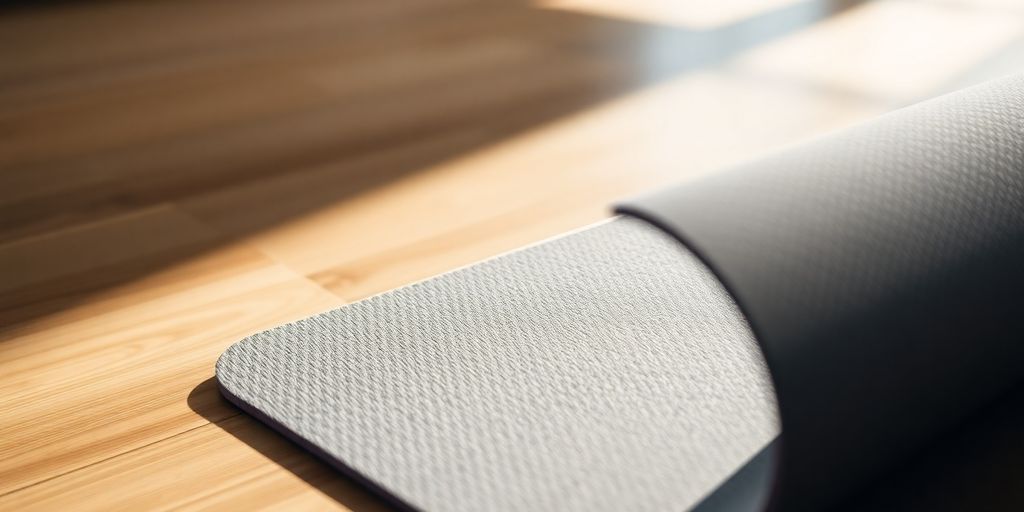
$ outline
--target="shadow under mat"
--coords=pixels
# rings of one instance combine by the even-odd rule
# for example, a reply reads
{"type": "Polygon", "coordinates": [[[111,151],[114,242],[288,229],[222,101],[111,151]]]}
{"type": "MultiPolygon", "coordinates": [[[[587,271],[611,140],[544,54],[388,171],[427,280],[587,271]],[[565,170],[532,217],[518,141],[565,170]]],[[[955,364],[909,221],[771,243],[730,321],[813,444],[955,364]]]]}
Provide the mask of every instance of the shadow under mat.
{"type": "Polygon", "coordinates": [[[355,511],[374,511],[395,510],[394,506],[365,488],[362,484],[340,473],[302,448],[241,411],[221,395],[216,379],[212,377],[197,385],[190,393],[187,400],[190,408],[219,428],[250,447],[345,507],[355,511]]]}

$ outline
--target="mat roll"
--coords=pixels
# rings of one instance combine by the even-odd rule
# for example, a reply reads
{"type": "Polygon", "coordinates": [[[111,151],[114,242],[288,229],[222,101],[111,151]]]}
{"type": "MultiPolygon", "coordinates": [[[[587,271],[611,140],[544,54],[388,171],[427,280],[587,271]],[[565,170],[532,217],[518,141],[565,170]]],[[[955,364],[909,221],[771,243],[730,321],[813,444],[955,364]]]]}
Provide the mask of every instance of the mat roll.
{"type": "Polygon", "coordinates": [[[746,315],[767,361],[778,398],[782,436],[727,486],[730,496],[744,495],[775,510],[816,510],[841,504],[912,457],[933,449],[936,442],[1019,385],[1024,375],[1024,77],[1017,76],[984,84],[890,113],[873,121],[759,161],[620,204],[617,212],[647,220],[680,240],[713,270],[746,315]],[[737,481],[748,487],[746,494],[736,492],[737,481]]]}

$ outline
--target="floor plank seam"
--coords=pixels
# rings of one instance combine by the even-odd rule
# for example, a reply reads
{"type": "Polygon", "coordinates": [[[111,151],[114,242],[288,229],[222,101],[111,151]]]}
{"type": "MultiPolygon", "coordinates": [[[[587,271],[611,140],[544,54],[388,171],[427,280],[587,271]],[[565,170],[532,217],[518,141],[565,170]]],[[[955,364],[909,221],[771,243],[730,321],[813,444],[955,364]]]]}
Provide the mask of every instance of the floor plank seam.
{"type": "MultiPolygon", "coordinates": [[[[119,453],[63,472],[0,494],[0,498],[6,497],[45,483],[109,461],[117,458],[152,446],[210,425],[216,424],[214,422],[208,421],[202,424],[171,435],[119,453]]],[[[222,421],[240,415],[240,412],[217,421],[222,421]]]]}
{"type": "Polygon", "coordinates": [[[139,206],[125,210],[112,213],[95,218],[90,218],[69,224],[57,226],[40,231],[32,232],[22,235],[16,235],[8,239],[0,240],[0,249],[5,249],[16,246],[58,236],[62,236],[117,220],[122,220],[140,216],[156,211],[174,206],[171,202],[157,202],[139,206]]]}

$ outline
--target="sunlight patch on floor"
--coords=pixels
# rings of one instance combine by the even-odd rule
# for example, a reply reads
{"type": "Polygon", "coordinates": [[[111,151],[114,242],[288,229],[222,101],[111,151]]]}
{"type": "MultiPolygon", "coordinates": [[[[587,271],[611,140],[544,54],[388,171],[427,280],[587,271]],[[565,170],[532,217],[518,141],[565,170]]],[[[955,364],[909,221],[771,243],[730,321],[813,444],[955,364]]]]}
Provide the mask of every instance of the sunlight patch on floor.
{"type": "Polygon", "coordinates": [[[982,9],[968,9],[935,3],[896,0],[889,2],[874,2],[837,15],[799,32],[752,50],[734,61],[735,67],[752,76],[771,77],[867,96],[892,98],[901,103],[913,102],[959,77],[1024,34],[1024,16],[1008,16],[1001,12],[982,9]]]}
{"type": "Polygon", "coordinates": [[[636,0],[628,2],[617,0],[538,0],[537,5],[543,8],[570,11],[655,24],[670,25],[698,30],[710,29],[737,22],[780,8],[798,3],[798,0],[720,0],[712,2],[696,0],[636,0]]]}

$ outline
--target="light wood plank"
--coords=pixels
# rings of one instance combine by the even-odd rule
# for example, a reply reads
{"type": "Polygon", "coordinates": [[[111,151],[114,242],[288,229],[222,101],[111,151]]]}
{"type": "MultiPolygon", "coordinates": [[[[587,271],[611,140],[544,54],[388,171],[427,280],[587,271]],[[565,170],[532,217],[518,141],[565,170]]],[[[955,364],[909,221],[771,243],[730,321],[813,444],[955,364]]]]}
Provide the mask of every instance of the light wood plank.
{"type": "Polygon", "coordinates": [[[181,257],[179,243],[191,248],[197,238],[208,244],[182,262],[169,263],[142,279],[89,297],[82,306],[71,306],[36,322],[29,320],[5,333],[0,349],[0,396],[4,396],[4,412],[0,417],[0,493],[9,492],[199,426],[210,420],[194,413],[185,402],[192,389],[211,374],[213,361],[228,345],[247,334],[337,305],[339,301],[312,283],[248,248],[209,247],[211,231],[172,209],[162,208],[0,247],[0,261],[17,261],[21,270],[15,288],[36,285],[38,280],[54,274],[69,288],[79,281],[92,286],[91,274],[104,271],[113,264],[131,266],[133,257],[143,259],[172,254],[181,257]],[[69,261],[57,256],[74,251],[79,257],[69,261]],[[116,249],[104,249],[106,239],[116,249]]]}
{"type": "MultiPolygon", "coordinates": [[[[337,190],[353,186],[353,177],[368,172],[384,172],[430,160],[420,155],[441,152],[462,137],[476,137],[476,130],[426,137],[417,144],[372,153],[358,159],[277,176],[187,200],[182,206],[198,217],[244,240],[307,276],[343,266],[360,267],[373,260],[373,274],[391,273],[385,265],[422,265],[422,271],[400,275],[422,278],[446,266],[464,264],[607,216],[615,200],[747,159],[827,129],[846,125],[882,111],[877,104],[857,98],[837,98],[780,85],[776,87],[755,86],[724,73],[700,73],[682,77],[539,127],[493,145],[398,176],[392,181],[362,190],[358,195],[332,200],[337,190]],[[452,258],[430,266],[430,255],[414,249],[399,260],[397,255],[418,244],[452,258]],[[298,215],[310,202],[321,205],[313,214],[298,215]],[[730,102],[707,102],[714,93],[729,96],[730,102]],[[484,242],[478,251],[470,248],[475,242],[484,242]],[[452,241],[438,244],[439,236],[452,241]],[[770,126],[762,119],[776,119],[770,126]]],[[[373,285],[343,296],[355,299],[378,290],[373,285]]],[[[343,270],[350,280],[363,279],[343,270]]]]}
{"type": "Polygon", "coordinates": [[[378,500],[345,480],[337,478],[333,471],[248,417],[236,416],[224,420],[218,425],[209,424],[197,427],[165,441],[140,448],[122,455],[14,493],[0,496],[0,510],[165,510],[181,508],[199,510],[235,510],[291,508],[325,510],[333,509],[384,510],[378,500]]]}

